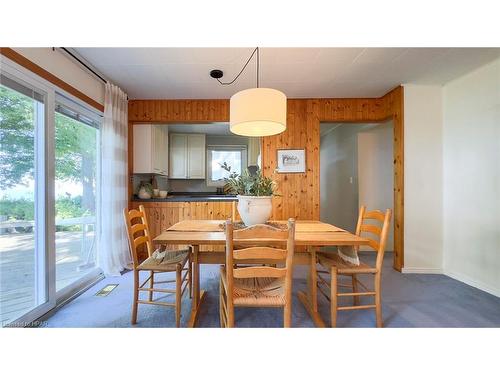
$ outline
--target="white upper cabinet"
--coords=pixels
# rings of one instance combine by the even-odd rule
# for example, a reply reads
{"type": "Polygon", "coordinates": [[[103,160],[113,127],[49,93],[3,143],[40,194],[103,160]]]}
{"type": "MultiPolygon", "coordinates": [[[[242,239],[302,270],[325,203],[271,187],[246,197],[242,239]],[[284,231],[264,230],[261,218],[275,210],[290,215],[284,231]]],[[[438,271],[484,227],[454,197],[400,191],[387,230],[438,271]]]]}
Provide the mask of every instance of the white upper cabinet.
{"type": "Polygon", "coordinates": [[[168,144],[169,140],[168,133],[168,125],[139,124],[135,124],[133,134],[133,173],[153,173],[168,176],[169,155],[168,150],[168,144]]]}
{"type": "Polygon", "coordinates": [[[187,134],[176,134],[172,133],[170,136],[170,154],[169,158],[170,162],[170,178],[178,178],[183,179],[187,178],[187,134]]]}
{"type": "Polygon", "coordinates": [[[206,143],[205,134],[188,134],[188,178],[195,179],[205,179],[205,174],[206,166],[205,164],[206,152],[205,141],[206,143]]]}
{"type": "Polygon", "coordinates": [[[205,169],[206,145],[205,134],[182,134],[172,133],[170,136],[170,178],[183,179],[205,179],[205,169]]]}

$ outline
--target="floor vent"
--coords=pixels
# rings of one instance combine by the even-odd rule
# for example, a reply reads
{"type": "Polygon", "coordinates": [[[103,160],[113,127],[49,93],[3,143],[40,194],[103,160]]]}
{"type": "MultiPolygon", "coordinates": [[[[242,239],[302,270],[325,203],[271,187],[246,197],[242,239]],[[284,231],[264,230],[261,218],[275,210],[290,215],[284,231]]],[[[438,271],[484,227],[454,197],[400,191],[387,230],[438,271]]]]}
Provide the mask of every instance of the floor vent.
{"type": "Polygon", "coordinates": [[[119,284],[109,284],[107,285],[95,294],[95,296],[104,297],[108,296],[119,284]]]}

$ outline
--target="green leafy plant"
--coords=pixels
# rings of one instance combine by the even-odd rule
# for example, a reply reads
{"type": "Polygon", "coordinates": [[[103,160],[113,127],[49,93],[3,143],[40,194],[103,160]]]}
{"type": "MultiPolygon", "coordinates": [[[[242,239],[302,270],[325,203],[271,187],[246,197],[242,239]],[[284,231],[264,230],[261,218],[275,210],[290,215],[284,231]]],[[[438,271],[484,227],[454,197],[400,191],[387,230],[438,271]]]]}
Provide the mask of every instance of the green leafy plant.
{"type": "Polygon", "coordinates": [[[253,175],[249,173],[248,169],[244,170],[241,175],[235,172],[231,172],[231,167],[225,162],[220,164],[222,169],[226,170],[229,174],[228,178],[224,178],[228,187],[228,191],[233,194],[249,196],[279,196],[276,192],[276,182],[269,177],[263,176],[260,170],[253,175]]]}

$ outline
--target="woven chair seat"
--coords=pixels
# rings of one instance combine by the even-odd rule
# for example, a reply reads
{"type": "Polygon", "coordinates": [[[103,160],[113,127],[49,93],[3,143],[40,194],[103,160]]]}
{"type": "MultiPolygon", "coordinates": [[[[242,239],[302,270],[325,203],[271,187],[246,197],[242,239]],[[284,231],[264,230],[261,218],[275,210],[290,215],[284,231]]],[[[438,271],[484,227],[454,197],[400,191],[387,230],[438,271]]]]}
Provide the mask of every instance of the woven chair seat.
{"type": "Polygon", "coordinates": [[[235,278],[233,288],[233,302],[235,306],[285,306],[285,300],[284,279],[270,278],[243,278],[241,279],[235,278]]]}
{"type": "Polygon", "coordinates": [[[158,259],[159,251],[157,250],[149,257],[138,266],[138,270],[145,270],[167,272],[176,270],[177,264],[180,264],[183,268],[189,258],[190,250],[186,248],[185,250],[171,251],[165,251],[164,256],[158,259]]]}
{"type": "Polygon", "coordinates": [[[318,263],[329,270],[332,267],[336,267],[339,274],[346,274],[369,273],[375,273],[377,272],[376,268],[362,262],[358,265],[354,265],[343,260],[337,253],[329,252],[322,252],[318,254],[318,263]]]}

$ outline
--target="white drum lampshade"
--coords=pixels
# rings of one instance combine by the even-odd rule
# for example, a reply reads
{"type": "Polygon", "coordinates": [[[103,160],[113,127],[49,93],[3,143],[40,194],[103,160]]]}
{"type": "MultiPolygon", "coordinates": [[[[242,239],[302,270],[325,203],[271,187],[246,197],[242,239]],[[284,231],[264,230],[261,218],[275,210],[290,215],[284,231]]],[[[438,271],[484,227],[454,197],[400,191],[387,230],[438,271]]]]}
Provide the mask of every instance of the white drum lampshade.
{"type": "Polygon", "coordinates": [[[267,88],[254,88],[241,91],[233,95],[230,100],[230,131],[235,134],[244,136],[255,137],[276,135],[286,130],[286,98],[285,94],[278,90],[267,88]]]}

